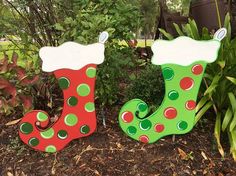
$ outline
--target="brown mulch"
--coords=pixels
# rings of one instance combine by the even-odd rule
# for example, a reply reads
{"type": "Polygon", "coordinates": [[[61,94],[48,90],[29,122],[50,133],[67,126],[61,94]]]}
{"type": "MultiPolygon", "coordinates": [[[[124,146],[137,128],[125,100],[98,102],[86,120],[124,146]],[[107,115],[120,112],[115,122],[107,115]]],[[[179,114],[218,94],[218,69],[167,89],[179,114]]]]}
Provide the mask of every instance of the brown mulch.
{"type": "Polygon", "coordinates": [[[229,150],[226,146],[227,151],[227,155],[223,160],[217,150],[213,139],[213,132],[214,128],[213,123],[200,123],[190,134],[175,136],[175,140],[170,136],[163,139],[154,144],[143,144],[133,140],[124,135],[118,125],[117,118],[118,106],[111,111],[106,113],[106,128],[98,115],[98,127],[96,132],[89,137],[72,141],[65,149],[55,154],[49,154],[37,152],[24,145],[19,139],[17,131],[18,125],[5,126],[13,118],[0,116],[0,174],[10,176],[46,176],[50,175],[67,176],[91,176],[95,175],[116,176],[157,176],[161,175],[166,176],[172,175],[177,176],[194,175],[225,176],[232,176],[236,175],[236,163],[229,154],[229,150]]]}

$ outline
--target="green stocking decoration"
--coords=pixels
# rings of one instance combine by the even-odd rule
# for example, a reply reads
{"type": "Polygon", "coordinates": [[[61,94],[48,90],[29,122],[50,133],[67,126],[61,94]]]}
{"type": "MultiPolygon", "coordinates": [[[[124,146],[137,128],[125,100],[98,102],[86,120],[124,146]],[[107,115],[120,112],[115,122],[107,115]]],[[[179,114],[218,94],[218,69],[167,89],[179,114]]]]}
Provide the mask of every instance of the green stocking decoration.
{"type": "Polygon", "coordinates": [[[184,134],[188,132],[193,128],[195,120],[195,113],[196,101],[201,82],[204,74],[204,71],[208,63],[214,62],[217,58],[220,46],[220,42],[225,36],[227,32],[223,27],[214,34],[214,39],[207,41],[197,41],[187,37],[179,37],[171,41],[159,40],[155,41],[152,47],[153,54],[152,63],[156,65],[161,65],[162,72],[165,82],[165,96],[161,105],[153,114],[149,114],[149,109],[146,103],[139,99],[134,99],[126,103],[121,109],[119,116],[119,123],[123,131],[130,137],[136,140],[146,143],[153,143],[163,137],[168,135],[177,134],[184,134]]]}

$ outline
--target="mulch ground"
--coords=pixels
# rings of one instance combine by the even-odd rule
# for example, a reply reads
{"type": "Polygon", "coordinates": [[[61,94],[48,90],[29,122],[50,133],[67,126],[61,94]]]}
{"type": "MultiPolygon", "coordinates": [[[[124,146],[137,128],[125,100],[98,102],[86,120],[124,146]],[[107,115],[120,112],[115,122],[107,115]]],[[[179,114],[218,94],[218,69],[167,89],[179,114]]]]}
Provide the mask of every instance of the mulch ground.
{"type": "Polygon", "coordinates": [[[223,142],[227,151],[227,155],[223,160],[217,150],[213,139],[213,133],[214,127],[213,123],[199,123],[190,134],[175,136],[175,140],[172,136],[166,137],[154,144],[143,144],[133,140],[124,135],[118,125],[117,116],[120,107],[117,107],[106,113],[106,127],[98,115],[98,127],[96,132],[91,136],[72,141],[65,149],[55,154],[47,154],[34,151],[22,143],[19,139],[17,131],[18,125],[5,126],[5,124],[17,117],[5,117],[1,116],[0,121],[0,173],[5,176],[46,176],[50,175],[67,176],[91,176],[95,175],[114,176],[156,176],[160,175],[167,176],[172,175],[176,176],[178,175],[183,176],[187,175],[232,176],[236,175],[236,164],[229,154],[229,148],[227,148],[227,141],[223,142]]]}

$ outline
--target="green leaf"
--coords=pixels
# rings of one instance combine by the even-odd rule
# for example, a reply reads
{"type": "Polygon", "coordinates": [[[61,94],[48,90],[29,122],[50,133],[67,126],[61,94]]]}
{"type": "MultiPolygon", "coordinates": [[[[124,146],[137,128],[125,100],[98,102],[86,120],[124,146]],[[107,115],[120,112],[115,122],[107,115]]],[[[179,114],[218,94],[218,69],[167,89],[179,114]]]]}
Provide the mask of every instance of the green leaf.
{"type": "Polygon", "coordinates": [[[213,79],[211,84],[207,89],[204,94],[205,95],[210,94],[215,90],[218,85],[218,83],[221,77],[220,75],[216,75],[213,79]]]}
{"type": "Polygon", "coordinates": [[[230,151],[233,157],[234,161],[236,161],[236,128],[232,131],[228,131],[228,135],[230,143],[230,151]]]}
{"type": "Polygon", "coordinates": [[[230,20],[231,22],[230,18],[230,14],[228,12],[227,15],[225,17],[224,26],[227,30],[227,39],[230,39],[231,37],[231,27],[230,20]]]}
{"type": "Polygon", "coordinates": [[[226,64],[225,60],[221,61],[218,61],[217,64],[222,68],[220,69],[224,69],[226,64]]]}
{"type": "Polygon", "coordinates": [[[208,98],[209,97],[205,96],[204,97],[203,96],[197,105],[196,108],[196,112],[197,112],[205,105],[208,100],[208,98]]]}
{"type": "Polygon", "coordinates": [[[234,114],[236,111],[236,99],[233,93],[231,92],[228,93],[228,97],[229,97],[232,108],[234,114]]]}
{"type": "Polygon", "coordinates": [[[57,22],[54,26],[56,30],[63,31],[64,31],[64,29],[62,25],[58,23],[57,22]]]}
{"type": "Polygon", "coordinates": [[[224,151],[220,141],[221,127],[221,113],[217,113],[215,125],[214,132],[214,136],[215,136],[218,148],[218,150],[223,158],[224,156],[224,151]]]}
{"type": "Polygon", "coordinates": [[[236,85],[236,78],[227,76],[225,77],[234,84],[236,85]]]}
{"type": "Polygon", "coordinates": [[[129,77],[132,81],[136,79],[136,77],[134,73],[133,72],[130,76],[129,74],[129,77]]]}
{"type": "Polygon", "coordinates": [[[174,38],[171,34],[167,33],[164,29],[159,28],[159,30],[167,39],[171,40],[175,39],[174,38]]]}
{"type": "Polygon", "coordinates": [[[195,21],[190,19],[189,20],[190,29],[192,32],[191,31],[193,38],[198,40],[199,38],[200,40],[200,37],[198,29],[195,21]]]}
{"type": "Polygon", "coordinates": [[[236,113],[235,111],[234,116],[230,124],[230,131],[232,132],[236,125],[236,113]]]}
{"type": "Polygon", "coordinates": [[[231,108],[228,108],[225,114],[222,124],[222,131],[224,132],[227,127],[229,124],[232,118],[233,113],[232,112],[231,108]]]}
{"type": "Polygon", "coordinates": [[[177,30],[178,35],[180,36],[184,36],[184,34],[180,28],[178,24],[174,23],[172,24],[174,25],[176,32],[177,30]]]}
{"type": "Polygon", "coordinates": [[[213,104],[211,101],[209,102],[205,105],[203,107],[197,114],[195,117],[195,125],[200,119],[207,111],[213,104]]]}

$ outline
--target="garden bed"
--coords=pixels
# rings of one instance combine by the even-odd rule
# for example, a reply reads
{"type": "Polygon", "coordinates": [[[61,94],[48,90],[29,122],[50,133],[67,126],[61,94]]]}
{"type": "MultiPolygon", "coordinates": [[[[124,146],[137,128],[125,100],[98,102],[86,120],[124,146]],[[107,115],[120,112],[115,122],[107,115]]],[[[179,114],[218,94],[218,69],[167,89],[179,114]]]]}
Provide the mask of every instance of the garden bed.
{"type": "Polygon", "coordinates": [[[37,175],[41,176],[54,175],[76,175],[74,176],[83,175],[145,175],[211,175],[226,175],[231,176],[236,174],[236,164],[228,154],[223,161],[220,156],[213,141],[213,134],[214,128],[213,123],[205,122],[199,123],[190,134],[176,136],[174,142],[171,136],[165,138],[154,144],[146,145],[132,140],[123,134],[117,123],[117,117],[120,107],[116,106],[106,113],[106,129],[103,125],[99,115],[98,118],[98,129],[92,136],[72,141],[64,150],[56,154],[47,154],[34,151],[22,143],[19,139],[17,129],[18,131],[18,125],[7,126],[3,125],[15,118],[20,118],[16,116],[6,117],[1,116],[0,122],[1,126],[0,135],[0,156],[1,160],[0,171],[4,175],[17,175],[21,176],[28,175],[37,175]]]}

